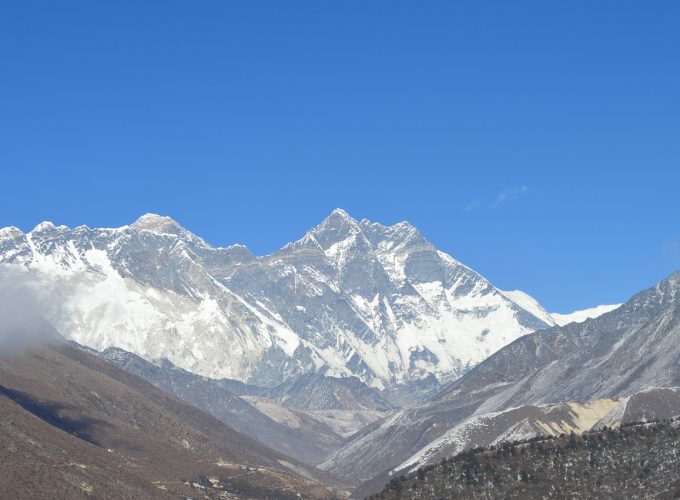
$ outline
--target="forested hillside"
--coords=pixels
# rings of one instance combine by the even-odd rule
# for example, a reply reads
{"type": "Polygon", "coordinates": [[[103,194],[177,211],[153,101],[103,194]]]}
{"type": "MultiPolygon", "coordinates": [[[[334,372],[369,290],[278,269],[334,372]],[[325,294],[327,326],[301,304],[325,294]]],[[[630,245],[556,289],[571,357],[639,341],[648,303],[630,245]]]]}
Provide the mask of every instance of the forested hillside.
{"type": "Polygon", "coordinates": [[[605,429],[586,433],[580,436],[564,435],[554,438],[537,438],[527,441],[503,444],[497,447],[467,451],[410,475],[393,478],[384,491],[370,498],[381,499],[504,498],[677,498],[680,494],[680,468],[678,464],[678,447],[680,443],[680,420],[633,424],[617,429],[605,429]]]}

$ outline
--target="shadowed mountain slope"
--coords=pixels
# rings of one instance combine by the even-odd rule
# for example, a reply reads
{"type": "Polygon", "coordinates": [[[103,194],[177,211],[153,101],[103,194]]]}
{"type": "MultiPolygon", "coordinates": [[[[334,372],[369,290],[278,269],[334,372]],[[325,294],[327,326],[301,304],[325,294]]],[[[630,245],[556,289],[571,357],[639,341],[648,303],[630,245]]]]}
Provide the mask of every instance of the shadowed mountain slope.
{"type": "Polygon", "coordinates": [[[70,498],[127,498],[218,497],[297,498],[298,494],[308,498],[320,498],[333,496],[327,485],[342,486],[331,477],[267,447],[241,434],[214,418],[158,389],[141,379],[71,344],[62,343],[34,347],[0,356],[0,482],[4,498],[53,498],[55,494],[70,498]]]}
{"type": "Polygon", "coordinates": [[[345,440],[340,436],[327,424],[307,413],[293,410],[281,405],[275,407],[263,400],[254,405],[226,389],[224,381],[209,379],[183,370],[166,361],[159,366],[149,362],[138,356],[115,348],[110,348],[99,354],[102,358],[138,376],[169,393],[195,406],[218,419],[242,433],[255,439],[269,447],[310,464],[317,463],[343,444],[345,440]],[[258,407],[267,409],[267,413],[263,413],[258,407]]]}

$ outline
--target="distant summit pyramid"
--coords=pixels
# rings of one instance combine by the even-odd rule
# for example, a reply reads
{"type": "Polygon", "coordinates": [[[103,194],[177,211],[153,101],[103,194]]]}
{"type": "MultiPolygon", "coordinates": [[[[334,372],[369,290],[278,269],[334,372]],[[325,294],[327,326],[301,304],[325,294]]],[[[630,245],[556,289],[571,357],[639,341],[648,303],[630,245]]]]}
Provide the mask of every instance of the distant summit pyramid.
{"type": "Polygon", "coordinates": [[[168,232],[173,234],[182,228],[172,218],[151,213],[147,213],[135,221],[131,226],[136,229],[141,230],[143,229],[155,232],[163,233],[168,232]]]}
{"type": "Polygon", "coordinates": [[[0,229],[0,263],[18,265],[37,276],[58,300],[48,317],[66,337],[98,350],[119,347],[150,360],[165,359],[182,368],[205,376],[230,378],[270,386],[296,375],[311,373],[341,377],[355,376],[378,389],[434,376],[440,381],[452,379],[520,336],[552,324],[537,303],[512,299],[477,273],[437,249],[406,221],[389,227],[365,220],[359,222],[339,208],[306,235],[269,256],[255,257],[242,245],[216,249],[169,217],[147,213],[130,225],[113,229],[68,228],[43,222],[27,235],[13,228],[0,229]]]}

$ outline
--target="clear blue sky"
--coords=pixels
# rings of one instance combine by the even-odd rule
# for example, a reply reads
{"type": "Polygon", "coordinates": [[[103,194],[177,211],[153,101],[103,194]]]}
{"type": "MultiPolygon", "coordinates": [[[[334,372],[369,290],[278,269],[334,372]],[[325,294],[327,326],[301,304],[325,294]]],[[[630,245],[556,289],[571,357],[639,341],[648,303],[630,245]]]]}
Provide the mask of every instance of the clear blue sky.
{"type": "Polygon", "coordinates": [[[66,225],[119,226],[148,211],[169,215],[216,246],[242,242],[260,255],[302,235],[337,206],[357,217],[388,223],[410,220],[437,246],[485,275],[500,287],[524,289],[552,310],[563,311],[622,300],[680,267],[680,1],[325,2],[200,1],[33,2],[24,0],[0,5],[0,226],[15,225],[27,231],[45,218],[66,225]]]}

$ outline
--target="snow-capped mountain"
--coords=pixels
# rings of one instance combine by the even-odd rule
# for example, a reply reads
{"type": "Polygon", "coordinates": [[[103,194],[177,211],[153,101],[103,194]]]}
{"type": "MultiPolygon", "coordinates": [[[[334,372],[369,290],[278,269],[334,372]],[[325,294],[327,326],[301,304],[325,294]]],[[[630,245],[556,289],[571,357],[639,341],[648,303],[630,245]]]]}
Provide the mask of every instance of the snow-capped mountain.
{"type": "Polygon", "coordinates": [[[368,495],[385,485],[390,471],[401,473],[401,467],[417,468],[455,453],[468,446],[487,445],[493,442],[474,441],[481,435],[501,441],[514,438],[507,431],[518,422],[513,415],[520,415],[532,406],[558,405],[564,403],[590,406],[587,412],[572,406],[572,417],[587,427],[587,419],[594,425],[606,416],[607,423],[677,416],[680,403],[676,389],[680,384],[680,271],[654,286],[637,294],[621,306],[596,318],[538,331],[509,344],[450,384],[432,401],[414,408],[401,409],[376,425],[365,428],[319,466],[334,473],[372,481],[362,493],[368,495]],[[601,406],[606,400],[620,399],[623,404],[610,407],[601,406]],[[473,433],[477,438],[467,441],[473,433]]]}
{"type": "Polygon", "coordinates": [[[340,377],[354,376],[378,389],[435,375],[440,381],[454,378],[520,336],[553,324],[550,317],[533,299],[519,292],[501,292],[483,277],[430,244],[416,228],[405,222],[390,227],[364,220],[358,222],[341,210],[337,210],[301,239],[268,256],[256,257],[241,245],[216,249],[169,218],[148,213],[129,226],[111,229],[70,228],[45,222],[26,234],[15,228],[0,229],[0,261],[5,269],[22,269],[39,285],[47,318],[67,337],[99,351],[115,346],[154,361],[164,357],[179,367],[211,378],[229,378],[271,387],[292,376],[311,372],[340,377]]]}

